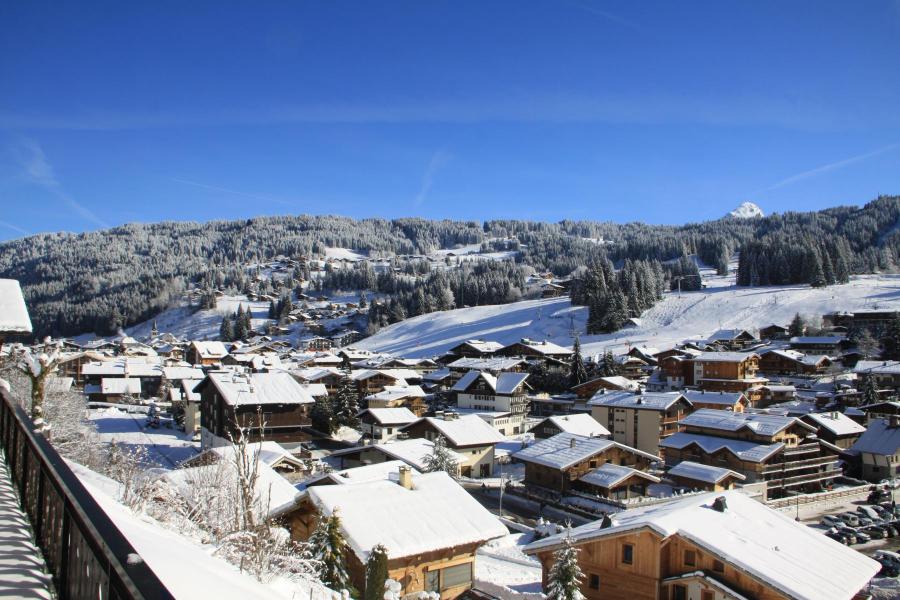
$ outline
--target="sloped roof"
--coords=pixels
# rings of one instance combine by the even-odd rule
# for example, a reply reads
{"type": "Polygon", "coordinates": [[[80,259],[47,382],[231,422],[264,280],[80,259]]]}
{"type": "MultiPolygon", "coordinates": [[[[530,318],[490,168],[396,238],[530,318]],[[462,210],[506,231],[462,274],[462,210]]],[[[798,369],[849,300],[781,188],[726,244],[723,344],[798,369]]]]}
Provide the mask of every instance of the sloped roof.
{"type": "Polygon", "coordinates": [[[13,279],[0,279],[0,334],[28,334],[32,332],[32,326],[22,292],[18,281],[13,279]]]}
{"type": "Polygon", "coordinates": [[[893,375],[900,374],[900,361],[883,361],[861,360],[857,362],[854,371],[856,373],[889,374],[893,375]]]}
{"type": "Polygon", "coordinates": [[[691,461],[683,461],[668,470],[667,474],[671,476],[675,476],[708,483],[716,484],[730,476],[740,480],[746,480],[745,476],[730,469],[703,464],[691,461]]]}
{"type": "Polygon", "coordinates": [[[544,419],[550,422],[563,432],[590,437],[596,437],[609,436],[610,432],[589,414],[585,413],[575,413],[575,414],[551,416],[544,419]]]}
{"type": "Polygon", "coordinates": [[[218,341],[193,341],[191,344],[202,358],[211,359],[221,359],[228,355],[228,352],[222,342],[218,341]]]}
{"type": "Polygon", "coordinates": [[[726,406],[734,406],[743,398],[746,400],[743,393],[737,392],[707,392],[696,390],[686,390],[682,393],[687,399],[693,403],[718,404],[726,406]]]}
{"type": "Polygon", "coordinates": [[[404,425],[415,421],[419,418],[406,407],[399,407],[397,408],[369,408],[360,412],[360,416],[366,413],[371,414],[374,419],[379,423],[383,425],[404,425]]]}
{"type": "Polygon", "coordinates": [[[614,447],[633,453],[653,461],[658,461],[659,457],[624,445],[606,438],[590,437],[564,432],[547,439],[541,440],[528,447],[517,452],[512,455],[514,459],[541,465],[557,469],[565,469],[614,447]]]}
{"type": "Polygon", "coordinates": [[[751,352],[703,352],[693,358],[694,362],[742,362],[752,357],[758,357],[758,354],[751,352]]]}
{"type": "Polygon", "coordinates": [[[659,478],[644,472],[626,466],[607,463],[599,467],[590,471],[578,479],[580,481],[587,484],[609,489],[621,483],[632,476],[637,476],[645,479],[653,483],[660,483],[659,478]]]}
{"type": "Polygon", "coordinates": [[[482,358],[466,357],[460,358],[448,364],[448,368],[459,370],[465,369],[479,371],[490,371],[495,372],[511,370],[517,366],[523,364],[525,361],[519,358],[499,357],[482,358]]]}
{"type": "Polygon", "coordinates": [[[666,538],[677,535],[724,559],[731,564],[791,598],[810,600],[851,600],[881,568],[877,562],[766,506],[737,491],[692,496],[659,505],[632,509],[612,515],[612,525],[604,528],[600,520],[533,543],[524,548],[526,553],[558,547],[568,534],[576,545],[605,537],[646,528],[666,538]],[[710,508],[717,497],[723,497],[728,507],[722,512],[710,508]]]}
{"type": "Polygon", "coordinates": [[[692,444],[698,445],[707,455],[725,449],[741,460],[758,463],[763,462],[783,447],[784,443],[763,444],[747,441],[683,432],[678,432],[661,440],[659,444],[662,448],[682,449],[692,444]]]}
{"type": "Polygon", "coordinates": [[[423,420],[427,422],[449,441],[451,445],[456,447],[467,446],[489,445],[499,443],[505,439],[495,428],[475,414],[461,416],[449,420],[427,417],[418,420],[417,423],[423,420]]]}
{"type": "Polygon", "coordinates": [[[886,456],[894,455],[900,447],[900,427],[891,427],[888,421],[884,419],[878,419],[870,422],[867,429],[849,450],[851,453],[856,454],[863,452],[886,456]]]}
{"type": "Polygon", "coordinates": [[[458,392],[464,392],[479,378],[483,379],[487,384],[496,394],[507,395],[514,393],[517,388],[528,378],[529,373],[500,372],[497,376],[487,372],[473,371],[469,371],[453,386],[452,390],[458,392]]]}
{"type": "Polygon", "coordinates": [[[683,418],[680,423],[685,426],[733,432],[745,429],[762,436],[772,436],[793,425],[798,424],[812,432],[815,428],[797,418],[779,415],[756,413],[742,413],[712,409],[700,409],[683,418]]]}
{"type": "Polygon", "coordinates": [[[639,394],[627,390],[615,391],[600,390],[588,401],[588,405],[663,411],[667,409],[685,396],[679,392],[643,392],[639,394]]]}
{"type": "Polygon", "coordinates": [[[817,413],[809,413],[804,418],[813,421],[816,425],[824,428],[836,435],[848,435],[861,434],[866,431],[866,428],[844,414],[840,412],[817,413]]]}
{"type": "Polygon", "coordinates": [[[211,372],[199,387],[210,384],[215,385],[225,402],[233,406],[246,405],[289,404],[309,404],[314,403],[314,399],[295,379],[285,372],[256,373],[245,375],[230,372],[211,372]]]}
{"type": "Polygon", "coordinates": [[[102,378],[100,388],[100,393],[105,395],[116,394],[122,394],[141,395],[141,380],[133,378],[102,378]]]}
{"type": "Polygon", "coordinates": [[[434,472],[413,476],[413,489],[407,489],[392,481],[380,480],[348,485],[316,486],[308,489],[309,496],[326,516],[338,511],[346,541],[359,560],[365,563],[372,548],[378,544],[383,544],[392,559],[422,554],[441,549],[479,543],[509,534],[507,528],[493,515],[444,472],[434,472]]]}
{"type": "MultiPolygon", "coordinates": [[[[371,446],[386,455],[404,462],[422,471],[426,468],[424,458],[432,454],[434,446],[433,442],[423,438],[412,438],[405,440],[395,440],[371,446]]],[[[457,464],[465,462],[466,458],[460,454],[448,449],[448,451],[457,464]]]]}

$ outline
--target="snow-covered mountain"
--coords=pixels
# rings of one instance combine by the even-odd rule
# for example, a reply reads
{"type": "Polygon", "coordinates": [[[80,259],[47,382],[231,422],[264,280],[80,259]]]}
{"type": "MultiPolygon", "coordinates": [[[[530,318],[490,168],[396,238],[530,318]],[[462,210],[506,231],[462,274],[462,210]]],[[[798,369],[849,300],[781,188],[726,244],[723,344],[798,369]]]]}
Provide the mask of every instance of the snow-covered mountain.
{"type": "Polygon", "coordinates": [[[753,202],[745,201],[727,215],[734,218],[747,218],[764,217],[765,215],[761,208],[753,202]]]}

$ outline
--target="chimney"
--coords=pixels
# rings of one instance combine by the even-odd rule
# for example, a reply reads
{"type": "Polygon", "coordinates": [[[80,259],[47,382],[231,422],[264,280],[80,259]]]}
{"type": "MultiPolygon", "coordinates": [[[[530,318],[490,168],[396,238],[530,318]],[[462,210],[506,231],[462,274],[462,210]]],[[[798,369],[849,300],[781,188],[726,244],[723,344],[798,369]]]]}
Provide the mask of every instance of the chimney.
{"type": "Polygon", "coordinates": [[[724,513],[727,508],[726,498],[724,496],[720,496],[715,499],[712,506],[713,510],[724,513]]]}
{"type": "Polygon", "coordinates": [[[613,526],[612,520],[608,514],[604,514],[601,521],[600,528],[603,529],[609,528],[613,526]]]}
{"type": "Polygon", "coordinates": [[[411,470],[409,466],[399,466],[399,475],[398,482],[403,488],[408,490],[412,490],[412,479],[411,470]]]}
{"type": "Polygon", "coordinates": [[[570,448],[575,448],[577,440],[574,436],[570,439],[570,448]]]}

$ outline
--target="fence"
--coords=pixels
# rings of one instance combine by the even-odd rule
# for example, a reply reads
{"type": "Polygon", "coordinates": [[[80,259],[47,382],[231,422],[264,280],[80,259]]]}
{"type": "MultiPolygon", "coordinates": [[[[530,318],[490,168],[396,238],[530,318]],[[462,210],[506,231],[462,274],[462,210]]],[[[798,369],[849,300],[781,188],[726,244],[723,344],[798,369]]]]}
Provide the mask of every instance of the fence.
{"type": "Polygon", "coordinates": [[[25,411],[0,387],[0,442],[13,484],[17,489],[22,507],[31,522],[37,545],[42,551],[60,600],[79,600],[83,599],[114,600],[122,599],[165,600],[173,598],[171,594],[89,493],[47,439],[33,431],[34,425],[25,411]]]}

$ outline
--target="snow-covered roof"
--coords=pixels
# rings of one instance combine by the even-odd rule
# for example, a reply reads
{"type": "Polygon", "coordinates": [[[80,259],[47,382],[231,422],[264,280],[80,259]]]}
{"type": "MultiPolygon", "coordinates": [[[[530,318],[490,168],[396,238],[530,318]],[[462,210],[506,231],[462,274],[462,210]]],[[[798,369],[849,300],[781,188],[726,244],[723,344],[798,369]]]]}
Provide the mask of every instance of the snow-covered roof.
{"type": "Polygon", "coordinates": [[[290,375],[284,372],[256,373],[245,375],[232,372],[211,372],[207,377],[203,385],[209,382],[216,387],[225,402],[233,406],[244,405],[289,404],[310,404],[315,402],[311,395],[290,375]]]}
{"type": "Polygon", "coordinates": [[[887,456],[896,454],[900,446],[900,427],[891,427],[889,421],[885,419],[877,419],[870,422],[867,429],[853,445],[849,450],[851,454],[868,453],[887,456]]]}
{"type": "Polygon", "coordinates": [[[734,432],[745,429],[762,436],[772,436],[793,425],[797,424],[811,431],[816,429],[794,417],[757,413],[746,413],[726,411],[714,409],[700,409],[683,418],[680,423],[689,427],[698,427],[723,431],[734,432]]]}
{"type": "Polygon", "coordinates": [[[228,352],[222,342],[218,341],[193,341],[191,344],[196,350],[200,357],[206,359],[221,359],[228,355],[228,352]]]}
{"type": "Polygon", "coordinates": [[[557,469],[565,469],[615,447],[636,454],[654,462],[660,460],[657,456],[632,448],[606,438],[590,437],[564,432],[547,439],[541,440],[532,445],[517,452],[512,455],[514,459],[541,465],[557,469]]]}
{"type": "Polygon", "coordinates": [[[577,544],[641,529],[650,529],[665,538],[676,535],[693,543],[791,598],[809,600],[851,600],[881,568],[877,562],[766,506],[737,491],[692,496],[653,506],[632,509],[612,515],[612,525],[604,528],[600,520],[533,543],[525,548],[526,554],[559,546],[567,534],[577,544]],[[723,512],[713,509],[712,504],[718,496],[724,498],[727,506],[723,512]]]}
{"type": "Polygon", "coordinates": [[[488,341],[477,339],[470,340],[467,340],[459,346],[468,345],[480,352],[487,354],[495,352],[504,347],[501,343],[493,341],[488,341]]]}
{"type": "Polygon", "coordinates": [[[593,437],[598,437],[609,436],[611,432],[594,419],[590,414],[584,413],[575,413],[575,414],[551,416],[545,419],[557,427],[562,432],[571,433],[582,436],[593,437]]]}
{"type": "Polygon", "coordinates": [[[707,455],[725,449],[741,460],[758,463],[763,462],[782,448],[784,444],[780,442],[770,444],[758,443],[750,441],[726,438],[683,432],[678,432],[661,440],[659,444],[662,448],[682,449],[692,444],[698,445],[707,455]]]}
{"type": "Polygon", "coordinates": [[[32,325],[18,280],[8,279],[0,279],[0,334],[28,334],[32,332],[32,325]]]}
{"type": "Polygon", "coordinates": [[[758,357],[758,354],[752,352],[748,353],[742,352],[703,352],[693,358],[694,362],[742,362],[752,357],[758,357]]]}
{"type": "Polygon", "coordinates": [[[424,420],[437,430],[441,434],[455,447],[491,445],[501,442],[505,439],[495,428],[476,415],[463,415],[449,420],[430,417],[426,417],[416,422],[424,420]]]}
{"type": "MultiPolygon", "coordinates": [[[[328,474],[327,479],[338,485],[342,485],[363,483],[373,481],[398,481],[399,477],[399,467],[408,465],[403,461],[399,460],[389,461],[340,470],[328,474]]],[[[415,478],[421,473],[418,469],[412,468],[412,473],[415,478]]]]}
{"type": "MultiPolygon", "coordinates": [[[[372,446],[376,449],[389,456],[402,461],[412,466],[421,471],[426,469],[424,458],[432,454],[434,446],[433,442],[423,438],[413,438],[405,440],[395,440],[372,446]]],[[[460,454],[448,449],[448,451],[457,463],[465,462],[466,458],[460,454]]]]}
{"type": "Polygon", "coordinates": [[[526,346],[539,353],[547,355],[568,355],[572,354],[573,350],[556,344],[546,340],[534,340],[527,338],[522,338],[522,339],[506,346],[503,348],[508,348],[520,344],[526,346]]]}
{"type": "Polygon", "coordinates": [[[639,389],[640,386],[637,382],[620,375],[601,377],[599,379],[615,387],[625,390],[631,391],[639,389]]]}
{"type": "Polygon", "coordinates": [[[291,373],[296,377],[304,381],[313,382],[326,377],[335,376],[340,376],[341,372],[337,369],[328,367],[313,367],[296,370],[292,370],[291,373]]]}
{"type": "Polygon", "coordinates": [[[407,489],[395,482],[382,480],[349,485],[316,486],[307,489],[311,498],[324,514],[330,515],[337,509],[347,543],[361,562],[365,563],[372,548],[378,544],[385,545],[389,557],[396,559],[469,544],[476,544],[508,534],[506,527],[448,475],[442,471],[413,476],[413,489],[407,489]]]}
{"type": "Polygon", "coordinates": [[[621,483],[632,476],[638,476],[647,480],[653,483],[660,483],[659,478],[644,472],[622,465],[616,465],[612,463],[607,463],[590,471],[578,479],[580,481],[587,484],[609,489],[621,483]]]}
{"type": "Polygon", "coordinates": [[[205,376],[203,370],[195,367],[187,366],[167,366],[162,368],[164,377],[170,381],[188,379],[203,379],[205,376]]]}
{"type": "Polygon", "coordinates": [[[745,476],[730,469],[688,461],[682,461],[667,471],[667,475],[715,484],[720,482],[728,477],[732,477],[741,480],[746,480],[745,476]]]}
{"type": "Polygon", "coordinates": [[[721,341],[731,341],[745,334],[750,336],[752,338],[756,338],[753,334],[743,329],[721,329],[712,333],[707,339],[708,342],[721,341]]]}
{"type": "Polygon", "coordinates": [[[361,412],[360,416],[366,413],[370,414],[376,421],[382,425],[404,425],[416,421],[418,417],[406,407],[400,407],[396,408],[369,408],[361,412]]]}
{"type": "Polygon", "coordinates": [[[881,361],[859,360],[854,369],[854,373],[894,375],[900,374],[900,361],[881,361]]]}
{"type": "Polygon", "coordinates": [[[201,395],[193,390],[204,380],[200,379],[196,380],[188,379],[183,379],[181,382],[181,387],[184,394],[188,401],[197,402],[201,400],[201,395]]]}
{"type": "Polygon", "coordinates": [[[458,392],[464,392],[479,378],[483,379],[495,394],[502,395],[514,394],[517,389],[528,377],[529,373],[502,372],[495,376],[489,372],[469,371],[453,386],[452,390],[458,392]]]}
{"type": "Polygon", "coordinates": [[[102,378],[100,388],[100,393],[106,395],[118,395],[122,394],[141,395],[141,383],[140,379],[132,378],[102,378]]]}
{"type": "Polygon", "coordinates": [[[389,402],[406,398],[423,398],[427,396],[420,386],[415,385],[413,386],[387,386],[380,392],[366,396],[365,400],[376,400],[389,402]]]}
{"type": "Polygon", "coordinates": [[[861,434],[866,431],[866,428],[842,413],[834,411],[835,412],[817,413],[809,413],[805,418],[812,421],[818,426],[826,429],[837,436],[848,435],[861,434]]]}
{"type": "Polygon", "coordinates": [[[324,384],[306,383],[301,383],[300,385],[308,394],[314,398],[327,396],[328,392],[327,388],[324,384]]]}
{"type": "Polygon", "coordinates": [[[444,368],[437,370],[433,371],[424,375],[423,378],[424,381],[441,381],[447,378],[451,375],[449,368],[444,368]]]}
{"type": "MultiPolygon", "coordinates": [[[[276,442],[272,441],[263,441],[246,445],[250,456],[255,460],[256,455],[258,452],[260,462],[272,467],[274,467],[281,463],[286,462],[296,466],[303,466],[302,460],[293,455],[285,448],[276,442]]],[[[233,446],[227,445],[212,448],[207,451],[227,461],[234,461],[235,451],[233,446]]],[[[193,460],[197,460],[195,456],[193,460]]]]}
{"type": "Polygon", "coordinates": [[[810,345],[828,345],[842,343],[846,338],[843,336],[798,336],[789,338],[789,343],[793,344],[810,345]]]}
{"type": "Polygon", "coordinates": [[[352,372],[351,377],[354,381],[360,381],[381,375],[389,379],[395,380],[401,385],[405,383],[407,379],[420,379],[421,375],[417,371],[409,369],[366,369],[352,372]]]}
{"type": "Polygon", "coordinates": [[[524,360],[519,358],[497,357],[492,357],[488,358],[460,358],[450,363],[447,367],[457,370],[468,370],[498,372],[511,370],[525,362],[524,360]]]}
{"type": "Polygon", "coordinates": [[[649,410],[665,411],[685,396],[679,392],[649,392],[635,393],[627,390],[615,391],[608,391],[602,388],[588,401],[588,405],[649,410]]]}
{"type": "Polygon", "coordinates": [[[161,377],[163,373],[160,357],[120,357],[113,360],[94,363],[87,363],[82,366],[82,376],[104,376],[143,377],[148,378],[161,377]]]}
{"type": "Polygon", "coordinates": [[[746,401],[744,394],[737,392],[706,392],[699,390],[686,390],[682,393],[691,403],[714,404],[726,406],[735,406],[742,398],[746,401]]]}

